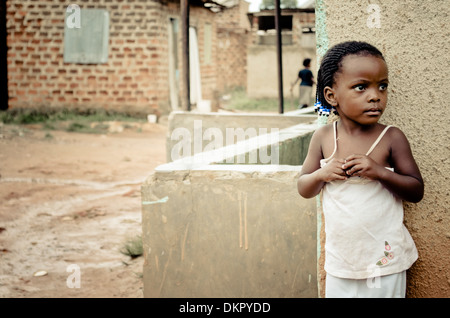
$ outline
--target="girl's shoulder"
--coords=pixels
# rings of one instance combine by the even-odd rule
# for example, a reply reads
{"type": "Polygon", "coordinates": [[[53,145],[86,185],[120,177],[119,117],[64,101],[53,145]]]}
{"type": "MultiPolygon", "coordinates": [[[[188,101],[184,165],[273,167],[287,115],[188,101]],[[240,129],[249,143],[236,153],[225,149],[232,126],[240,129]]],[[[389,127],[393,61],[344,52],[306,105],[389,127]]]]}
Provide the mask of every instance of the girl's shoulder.
{"type": "Polygon", "coordinates": [[[408,142],[407,138],[404,132],[399,128],[395,126],[390,125],[389,129],[387,130],[385,138],[389,139],[393,144],[399,143],[403,143],[408,142]]]}
{"type": "Polygon", "coordinates": [[[386,130],[385,135],[389,138],[396,138],[400,137],[405,136],[405,135],[401,129],[396,126],[392,125],[389,125],[378,123],[379,128],[378,131],[381,132],[384,130],[386,130]]]}
{"type": "Polygon", "coordinates": [[[334,125],[332,124],[326,124],[328,125],[321,126],[316,129],[312,137],[310,144],[317,148],[321,152],[323,157],[323,152],[333,148],[334,146],[335,141],[334,130],[334,125]]]}
{"type": "Polygon", "coordinates": [[[317,138],[326,138],[330,136],[334,136],[334,124],[332,123],[331,123],[321,126],[315,130],[314,135],[316,135],[317,138]]]}

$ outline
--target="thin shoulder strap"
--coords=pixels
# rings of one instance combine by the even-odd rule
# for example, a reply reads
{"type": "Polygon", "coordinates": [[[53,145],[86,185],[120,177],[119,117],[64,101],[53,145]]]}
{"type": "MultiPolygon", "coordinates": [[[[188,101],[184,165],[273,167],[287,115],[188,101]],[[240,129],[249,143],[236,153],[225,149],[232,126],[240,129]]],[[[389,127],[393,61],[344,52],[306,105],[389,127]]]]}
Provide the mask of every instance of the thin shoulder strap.
{"type": "Polygon", "coordinates": [[[372,145],[371,147],[366,154],[366,156],[368,156],[378,144],[379,142],[385,134],[390,127],[392,127],[392,125],[389,125],[384,128],[384,129],[372,145]]]}
{"type": "Polygon", "coordinates": [[[337,121],[334,121],[333,123],[334,139],[334,144],[335,142],[333,153],[327,158],[323,160],[326,162],[333,158],[334,154],[336,153],[337,147],[337,121]]]}

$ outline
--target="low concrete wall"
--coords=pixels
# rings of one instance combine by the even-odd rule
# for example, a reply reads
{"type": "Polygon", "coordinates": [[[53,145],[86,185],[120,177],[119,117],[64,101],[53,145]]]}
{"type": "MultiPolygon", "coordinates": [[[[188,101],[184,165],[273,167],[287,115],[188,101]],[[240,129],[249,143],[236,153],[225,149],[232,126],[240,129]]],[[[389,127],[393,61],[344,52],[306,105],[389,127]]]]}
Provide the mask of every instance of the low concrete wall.
{"type": "MultiPolygon", "coordinates": [[[[282,114],[245,114],[223,113],[200,113],[177,111],[171,113],[169,117],[169,121],[166,146],[166,155],[167,163],[175,160],[172,155],[172,149],[178,144],[186,142],[190,144],[190,155],[195,154],[203,150],[210,144],[212,140],[224,146],[235,143],[238,136],[233,136],[233,141],[229,141],[227,129],[236,135],[242,134],[245,138],[251,137],[252,132],[257,135],[261,135],[265,131],[269,133],[303,123],[308,123],[314,121],[318,117],[311,113],[293,112],[282,114]],[[215,137],[208,136],[204,133],[212,129],[218,132],[222,137],[221,141],[214,140],[215,137]]],[[[292,163],[286,162],[286,164],[301,164],[299,163],[292,163]]]]}
{"type": "Polygon", "coordinates": [[[210,170],[153,172],[142,187],[143,210],[142,217],[144,252],[144,297],[317,297],[316,248],[316,210],[315,201],[302,199],[297,193],[296,182],[300,168],[289,166],[282,172],[282,166],[259,166],[222,166],[226,171],[215,170],[213,165],[210,170]],[[264,167],[272,168],[273,171],[263,170],[264,167]]]}
{"type": "Polygon", "coordinates": [[[318,297],[317,275],[316,212],[316,199],[304,199],[297,194],[296,182],[301,169],[300,165],[265,164],[259,165],[219,164],[227,159],[242,155],[247,156],[251,151],[270,146],[272,150],[279,149],[281,161],[295,160],[284,149],[295,149],[299,158],[306,156],[301,143],[307,145],[310,137],[315,128],[315,124],[300,124],[269,134],[255,137],[222,148],[204,152],[157,167],[142,186],[142,219],[144,254],[144,297],[318,297]]]}

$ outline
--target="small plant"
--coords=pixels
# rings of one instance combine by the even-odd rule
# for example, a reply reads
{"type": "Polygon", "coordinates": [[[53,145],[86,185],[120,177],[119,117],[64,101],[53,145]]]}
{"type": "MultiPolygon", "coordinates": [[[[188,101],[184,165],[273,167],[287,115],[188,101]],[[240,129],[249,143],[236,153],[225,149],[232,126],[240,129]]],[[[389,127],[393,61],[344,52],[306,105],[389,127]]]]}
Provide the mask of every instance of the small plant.
{"type": "Polygon", "coordinates": [[[78,131],[82,131],[87,129],[87,126],[81,123],[76,122],[72,122],[67,129],[67,131],[72,132],[78,131]]]}
{"type": "Polygon", "coordinates": [[[141,256],[143,253],[143,247],[142,238],[139,234],[138,236],[128,239],[124,244],[120,251],[122,254],[132,257],[130,258],[135,258],[141,256]]]}

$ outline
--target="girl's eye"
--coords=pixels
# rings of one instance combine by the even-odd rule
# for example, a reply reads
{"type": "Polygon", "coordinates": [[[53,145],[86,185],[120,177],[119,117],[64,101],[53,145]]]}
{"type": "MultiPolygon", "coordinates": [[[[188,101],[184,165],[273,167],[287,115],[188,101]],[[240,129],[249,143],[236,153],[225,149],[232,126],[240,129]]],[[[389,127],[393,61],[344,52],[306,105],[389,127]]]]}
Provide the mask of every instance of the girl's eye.
{"type": "Polygon", "coordinates": [[[382,83],[384,84],[380,84],[379,89],[380,91],[384,91],[387,90],[388,84],[386,83],[382,83]]]}
{"type": "Polygon", "coordinates": [[[354,89],[357,91],[363,91],[365,89],[365,85],[361,84],[354,86],[354,89]]]}

